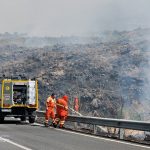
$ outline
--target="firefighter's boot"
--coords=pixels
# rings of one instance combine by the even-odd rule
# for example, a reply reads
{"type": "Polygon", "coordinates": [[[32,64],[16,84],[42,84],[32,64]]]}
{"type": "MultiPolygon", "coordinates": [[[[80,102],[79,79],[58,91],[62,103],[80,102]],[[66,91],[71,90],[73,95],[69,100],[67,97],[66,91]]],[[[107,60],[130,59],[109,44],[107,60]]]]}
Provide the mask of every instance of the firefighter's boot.
{"type": "Polygon", "coordinates": [[[49,126],[48,122],[46,122],[44,123],[45,127],[49,127],[49,126]]]}

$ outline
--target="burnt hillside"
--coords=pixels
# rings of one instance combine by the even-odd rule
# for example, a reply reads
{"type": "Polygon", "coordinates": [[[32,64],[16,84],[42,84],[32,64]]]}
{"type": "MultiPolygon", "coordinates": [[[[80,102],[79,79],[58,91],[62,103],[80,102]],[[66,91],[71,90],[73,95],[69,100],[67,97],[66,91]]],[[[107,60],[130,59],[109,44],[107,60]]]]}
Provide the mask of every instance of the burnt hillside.
{"type": "Polygon", "coordinates": [[[70,98],[70,105],[71,105],[74,97],[77,96],[80,100],[80,110],[82,114],[106,117],[125,118],[142,120],[149,119],[149,110],[146,105],[149,105],[149,90],[148,92],[149,82],[148,74],[149,66],[149,54],[150,56],[149,48],[150,42],[148,38],[149,29],[137,29],[137,30],[125,32],[107,32],[102,37],[92,38],[92,42],[86,43],[59,43],[49,46],[45,46],[40,48],[29,47],[17,45],[17,43],[8,45],[1,44],[0,50],[1,56],[0,55],[1,67],[1,74],[5,73],[7,76],[23,74],[29,78],[37,78],[39,82],[39,92],[40,108],[44,110],[44,102],[47,96],[51,94],[54,91],[59,97],[64,93],[68,94],[70,98]]]}

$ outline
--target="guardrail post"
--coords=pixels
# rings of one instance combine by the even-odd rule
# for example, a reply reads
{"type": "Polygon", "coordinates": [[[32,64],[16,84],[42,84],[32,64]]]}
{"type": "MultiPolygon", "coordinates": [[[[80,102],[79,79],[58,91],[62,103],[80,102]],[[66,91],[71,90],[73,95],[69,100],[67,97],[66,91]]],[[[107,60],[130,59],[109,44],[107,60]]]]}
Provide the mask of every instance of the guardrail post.
{"type": "Polygon", "coordinates": [[[119,133],[119,139],[122,139],[123,141],[124,137],[124,129],[122,128],[120,128],[119,133]]]}
{"type": "Polygon", "coordinates": [[[93,125],[93,128],[94,134],[97,134],[97,125],[93,125]]]}
{"type": "Polygon", "coordinates": [[[74,122],[74,129],[77,129],[77,122],[74,122]]]}

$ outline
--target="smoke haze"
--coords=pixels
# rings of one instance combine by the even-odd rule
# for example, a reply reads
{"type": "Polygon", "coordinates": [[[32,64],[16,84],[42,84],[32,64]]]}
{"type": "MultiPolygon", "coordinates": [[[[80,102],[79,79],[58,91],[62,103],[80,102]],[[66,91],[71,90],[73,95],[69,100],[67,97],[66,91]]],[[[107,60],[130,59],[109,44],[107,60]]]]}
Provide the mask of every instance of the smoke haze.
{"type": "Polygon", "coordinates": [[[9,32],[17,32],[26,33],[33,36],[59,36],[82,35],[87,35],[96,33],[101,31],[108,30],[129,30],[134,29],[140,27],[150,27],[150,10],[149,8],[150,4],[150,0],[131,0],[133,1],[127,0],[0,0],[0,33],[9,32]]]}

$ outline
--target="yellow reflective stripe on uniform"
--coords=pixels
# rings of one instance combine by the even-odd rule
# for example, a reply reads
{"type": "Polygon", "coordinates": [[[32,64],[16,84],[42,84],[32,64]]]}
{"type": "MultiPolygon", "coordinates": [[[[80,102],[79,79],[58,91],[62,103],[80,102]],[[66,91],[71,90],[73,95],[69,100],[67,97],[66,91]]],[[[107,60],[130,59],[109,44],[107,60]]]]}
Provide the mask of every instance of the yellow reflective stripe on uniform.
{"type": "Polygon", "coordinates": [[[51,97],[50,96],[47,100],[47,102],[51,101],[55,103],[56,101],[54,97],[54,99],[51,97]]]}
{"type": "Polygon", "coordinates": [[[46,102],[49,102],[50,100],[49,101],[50,97],[49,99],[48,97],[46,102]]]}
{"type": "Polygon", "coordinates": [[[56,105],[61,107],[64,108],[65,106],[61,104],[57,103],[56,104],[56,105]]]}
{"type": "Polygon", "coordinates": [[[55,103],[55,100],[53,99],[50,100],[54,103],[55,103]]]}
{"type": "Polygon", "coordinates": [[[61,119],[57,118],[56,117],[55,121],[59,121],[61,119]]]}
{"type": "Polygon", "coordinates": [[[60,124],[64,124],[66,122],[64,121],[60,121],[60,124]]]}
{"type": "Polygon", "coordinates": [[[55,103],[53,104],[57,103],[55,101],[55,99],[54,99],[50,97],[49,97],[46,102],[46,105],[49,105],[49,103],[55,103]]]}

